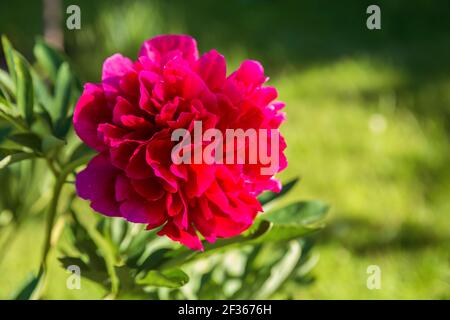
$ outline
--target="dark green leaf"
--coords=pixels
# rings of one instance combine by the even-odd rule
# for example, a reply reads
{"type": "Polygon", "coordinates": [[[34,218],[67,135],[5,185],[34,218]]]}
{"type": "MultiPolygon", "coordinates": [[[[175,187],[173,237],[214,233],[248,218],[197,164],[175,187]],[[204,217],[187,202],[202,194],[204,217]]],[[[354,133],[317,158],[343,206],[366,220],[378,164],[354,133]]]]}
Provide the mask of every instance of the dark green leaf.
{"type": "Polygon", "coordinates": [[[0,129],[0,144],[6,139],[12,130],[12,128],[8,126],[1,126],[0,129]]]}
{"type": "Polygon", "coordinates": [[[64,122],[67,117],[68,112],[70,104],[71,90],[73,82],[73,78],[72,73],[69,66],[67,62],[64,62],[59,69],[57,75],[57,79],[55,85],[55,92],[54,103],[52,107],[49,111],[54,121],[64,122]]]}
{"type": "MultiPolygon", "coordinates": [[[[77,146],[70,157],[69,163],[80,158],[92,154],[90,155],[95,155],[96,153],[96,151],[91,148],[84,143],[82,142],[77,146]]],[[[112,220],[115,221],[119,221],[119,219],[115,219],[117,220],[112,220]]]]}
{"type": "Polygon", "coordinates": [[[294,178],[294,179],[283,185],[282,190],[278,193],[273,192],[269,191],[264,193],[260,196],[258,198],[259,202],[260,200],[261,205],[264,205],[274,200],[283,196],[289,192],[297,183],[299,180],[299,178],[294,178]]]}
{"type": "Polygon", "coordinates": [[[1,162],[4,158],[13,154],[21,153],[23,151],[15,149],[0,148],[0,160],[1,162]]]}
{"type": "Polygon", "coordinates": [[[30,153],[23,152],[19,150],[11,149],[0,148],[0,169],[2,169],[9,165],[23,160],[30,159],[36,157],[34,154],[30,153]]]}
{"type": "Polygon", "coordinates": [[[42,150],[45,154],[49,154],[56,151],[60,148],[64,146],[66,142],[53,136],[49,135],[44,138],[42,142],[42,150]]]}
{"type": "Polygon", "coordinates": [[[136,263],[141,257],[145,251],[146,249],[146,245],[150,242],[152,237],[154,237],[154,233],[144,230],[142,230],[133,236],[130,242],[125,251],[127,256],[129,257],[127,262],[131,264],[136,263]]]}
{"type": "Polygon", "coordinates": [[[66,136],[70,129],[72,124],[72,116],[68,116],[67,118],[61,118],[57,123],[54,131],[56,136],[57,136],[62,138],[66,136]]]}
{"type": "Polygon", "coordinates": [[[143,277],[136,279],[136,283],[140,285],[153,286],[159,287],[178,288],[186,284],[189,280],[188,275],[179,269],[170,269],[168,270],[164,270],[160,272],[155,270],[150,271],[143,277]]]}
{"type": "Polygon", "coordinates": [[[149,255],[142,264],[138,267],[139,271],[148,271],[153,269],[157,269],[160,264],[168,259],[167,254],[172,250],[167,248],[162,248],[157,250],[156,250],[149,255]]]}
{"type": "Polygon", "coordinates": [[[25,120],[29,126],[32,124],[34,115],[33,113],[34,101],[34,90],[33,83],[29,68],[29,65],[25,58],[17,52],[14,52],[14,62],[16,70],[17,80],[17,104],[19,109],[25,120]]]}
{"type": "Polygon", "coordinates": [[[14,295],[14,299],[17,300],[29,300],[32,296],[33,293],[37,287],[39,283],[42,274],[41,273],[36,276],[33,276],[28,279],[20,290],[14,295]]]}
{"type": "Polygon", "coordinates": [[[8,137],[8,139],[16,143],[17,144],[27,147],[35,151],[41,151],[42,149],[42,142],[41,138],[37,135],[32,133],[18,133],[8,137]]]}
{"type": "Polygon", "coordinates": [[[63,257],[58,259],[66,270],[70,265],[75,265],[79,267],[81,272],[81,276],[85,278],[100,284],[106,287],[108,280],[108,273],[104,270],[94,270],[87,265],[82,259],[74,257],[63,257]]]}
{"type": "Polygon", "coordinates": [[[46,128],[51,132],[53,131],[53,126],[51,117],[48,112],[40,102],[38,105],[40,111],[36,113],[37,119],[41,121],[44,123],[46,128]]]}
{"type": "Polygon", "coordinates": [[[75,265],[85,270],[88,269],[88,265],[81,259],[76,257],[60,257],[62,258],[58,258],[58,259],[66,270],[70,265],[75,265]]]}

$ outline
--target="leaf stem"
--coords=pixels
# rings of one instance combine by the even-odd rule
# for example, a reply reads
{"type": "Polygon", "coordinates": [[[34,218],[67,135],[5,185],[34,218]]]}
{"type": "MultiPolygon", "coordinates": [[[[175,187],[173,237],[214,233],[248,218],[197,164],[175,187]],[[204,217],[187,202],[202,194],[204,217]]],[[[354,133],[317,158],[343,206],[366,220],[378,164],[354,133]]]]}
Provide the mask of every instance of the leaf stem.
{"type": "Polygon", "coordinates": [[[46,274],[47,268],[47,262],[49,253],[52,246],[51,242],[53,229],[57,213],[58,205],[61,193],[68,175],[69,175],[78,167],[83,164],[87,163],[91,158],[91,156],[86,156],[73,161],[65,166],[63,170],[56,176],[56,181],[53,190],[53,194],[49,209],[47,220],[46,231],[43,253],[40,266],[39,274],[42,274],[41,282],[45,283],[46,274]]]}

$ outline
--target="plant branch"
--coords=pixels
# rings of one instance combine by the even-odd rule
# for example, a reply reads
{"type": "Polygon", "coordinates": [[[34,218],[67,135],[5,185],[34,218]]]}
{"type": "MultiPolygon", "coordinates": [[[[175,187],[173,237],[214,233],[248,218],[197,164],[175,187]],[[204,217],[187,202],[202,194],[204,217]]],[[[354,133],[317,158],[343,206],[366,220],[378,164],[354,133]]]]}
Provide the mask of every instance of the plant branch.
{"type": "Polygon", "coordinates": [[[66,165],[64,169],[58,174],[53,190],[53,194],[49,209],[47,220],[46,231],[43,253],[40,266],[39,274],[42,274],[41,282],[44,283],[46,276],[48,255],[52,246],[52,234],[58,207],[60,197],[64,185],[68,175],[69,175],[78,167],[83,164],[87,163],[91,158],[91,156],[86,156],[73,161],[66,165]]]}

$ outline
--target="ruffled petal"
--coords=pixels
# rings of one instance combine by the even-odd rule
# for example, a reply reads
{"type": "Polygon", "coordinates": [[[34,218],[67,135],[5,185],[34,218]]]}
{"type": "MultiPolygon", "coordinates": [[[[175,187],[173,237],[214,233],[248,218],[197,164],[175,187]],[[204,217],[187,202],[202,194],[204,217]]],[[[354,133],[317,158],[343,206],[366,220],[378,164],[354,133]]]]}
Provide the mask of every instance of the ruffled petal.
{"type": "Polygon", "coordinates": [[[189,226],[188,230],[182,230],[176,227],[175,223],[168,221],[166,225],[157,233],[161,236],[166,235],[171,239],[180,243],[188,247],[193,250],[199,250],[203,251],[203,246],[198,236],[197,235],[193,226],[189,226]]]}
{"type": "Polygon", "coordinates": [[[98,126],[101,124],[110,122],[112,117],[112,112],[108,107],[101,86],[93,84],[87,83],[84,88],[83,93],[77,103],[75,108],[73,122],[75,131],[80,138],[90,147],[98,151],[106,150],[106,146],[102,138],[98,134],[98,126]]]}
{"type": "Polygon", "coordinates": [[[196,41],[192,37],[185,35],[161,35],[144,42],[138,55],[147,57],[156,64],[165,63],[168,57],[171,57],[178,52],[186,60],[191,63],[198,59],[198,53],[196,41]]]}
{"type": "Polygon", "coordinates": [[[82,198],[91,201],[91,207],[96,211],[108,216],[120,216],[119,204],[116,200],[115,189],[115,182],[120,172],[119,170],[112,166],[109,157],[107,153],[101,153],[92,159],[84,170],[77,174],[76,181],[76,186],[77,194],[82,198]]]}
{"type": "Polygon", "coordinates": [[[120,88],[120,82],[123,76],[127,73],[133,70],[133,63],[129,58],[124,57],[120,54],[114,54],[114,55],[106,59],[103,65],[102,76],[102,82],[103,88],[105,95],[108,99],[114,99],[118,95],[120,88]]]}
{"type": "Polygon", "coordinates": [[[211,50],[210,52],[203,54],[197,62],[195,70],[200,76],[208,86],[210,90],[215,91],[220,90],[223,86],[225,82],[226,78],[226,64],[224,56],[220,54],[215,50],[211,50]]]}

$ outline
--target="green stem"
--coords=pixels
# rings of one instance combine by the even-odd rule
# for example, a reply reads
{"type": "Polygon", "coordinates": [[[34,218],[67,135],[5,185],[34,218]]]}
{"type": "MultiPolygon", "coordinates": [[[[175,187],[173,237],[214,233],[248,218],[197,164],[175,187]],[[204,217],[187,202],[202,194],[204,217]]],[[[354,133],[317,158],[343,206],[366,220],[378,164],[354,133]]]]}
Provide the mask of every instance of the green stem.
{"type": "Polygon", "coordinates": [[[50,159],[47,157],[45,157],[45,159],[50,169],[56,178],[59,176],[59,171],[55,166],[54,162],[50,159]]]}
{"type": "Polygon", "coordinates": [[[66,165],[64,169],[58,174],[53,190],[53,194],[49,209],[47,220],[46,231],[43,253],[40,266],[39,274],[42,274],[41,282],[44,283],[47,269],[47,262],[49,253],[52,246],[51,241],[53,229],[57,213],[58,205],[61,193],[65,183],[67,176],[73,172],[76,168],[83,164],[87,163],[91,158],[91,156],[87,156],[78,159],[66,165]]]}

